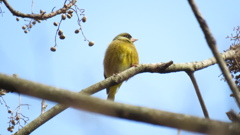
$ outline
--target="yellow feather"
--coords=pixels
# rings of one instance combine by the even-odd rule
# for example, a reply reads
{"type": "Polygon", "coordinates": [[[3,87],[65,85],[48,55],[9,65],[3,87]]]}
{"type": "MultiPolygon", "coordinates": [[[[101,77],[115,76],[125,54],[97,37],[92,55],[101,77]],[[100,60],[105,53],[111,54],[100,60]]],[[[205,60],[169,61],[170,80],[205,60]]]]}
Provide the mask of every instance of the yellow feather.
{"type": "MultiPolygon", "coordinates": [[[[105,77],[109,77],[113,75],[121,72],[129,68],[134,65],[137,65],[139,62],[138,54],[136,49],[131,39],[132,38],[130,34],[126,33],[122,33],[115,37],[108,47],[105,54],[104,63],[104,75],[105,77]]],[[[118,89],[121,85],[123,83],[120,83],[107,89],[108,99],[114,100],[115,95],[118,89]]]]}
{"type": "Polygon", "coordinates": [[[121,85],[122,83],[115,85],[111,87],[110,87],[108,91],[109,91],[108,94],[108,95],[107,99],[110,100],[114,100],[115,99],[115,95],[117,91],[121,85]]]}

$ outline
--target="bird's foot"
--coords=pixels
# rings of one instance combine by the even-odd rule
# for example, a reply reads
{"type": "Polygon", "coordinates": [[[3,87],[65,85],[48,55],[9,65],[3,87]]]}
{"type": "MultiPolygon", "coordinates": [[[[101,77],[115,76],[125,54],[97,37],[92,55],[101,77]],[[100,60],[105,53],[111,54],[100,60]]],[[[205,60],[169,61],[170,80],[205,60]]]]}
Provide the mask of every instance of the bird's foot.
{"type": "Polygon", "coordinates": [[[138,64],[132,64],[132,67],[137,67],[138,64]]]}

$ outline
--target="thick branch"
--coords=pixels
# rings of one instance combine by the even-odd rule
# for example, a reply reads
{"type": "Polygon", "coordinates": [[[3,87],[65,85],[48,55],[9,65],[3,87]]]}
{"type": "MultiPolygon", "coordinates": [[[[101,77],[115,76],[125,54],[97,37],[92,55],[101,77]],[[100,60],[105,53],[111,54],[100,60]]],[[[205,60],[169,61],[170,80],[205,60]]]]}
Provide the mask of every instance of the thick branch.
{"type": "MultiPolygon", "coordinates": [[[[80,93],[88,94],[90,95],[95,93],[107,87],[109,87],[117,83],[115,82],[118,81],[122,81],[126,80],[135,74],[146,71],[151,72],[163,71],[165,69],[170,65],[173,63],[171,61],[167,63],[148,64],[142,64],[136,67],[133,67],[123,72],[118,74],[118,75],[107,78],[107,79],[97,83],[79,92],[80,93]]],[[[58,104],[44,113],[37,118],[35,119],[27,125],[25,126],[16,133],[14,134],[17,135],[29,134],[32,132],[37,128],[55,116],[61,112],[69,107],[69,106],[61,104],[58,104]]]]}
{"type": "Polygon", "coordinates": [[[37,20],[44,20],[55,16],[59,14],[64,13],[72,6],[77,2],[77,0],[73,0],[68,4],[67,4],[63,7],[55,11],[50,13],[38,14],[26,14],[16,10],[9,4],[7,0],[2,0],[5,5],[10,11],[13,15],[18,16],[24,18],[31,18],[37,20]]]}
{"type": "MultiPolygon", "coordinates": [[[[31,122],[20,130],[18,131],[16,135],[20,135],[28,133],[30,133],[43,124],[61,112],[67,108],[68,108],[68,106],[60,104],[58,104],[31,122]]],[[[196,71],[207,67],[216,63],[216,61],[214,57],[203,61],[196,62],[186,63],[173,64],[163,71],[163,69],[160,71],[163,73],[175,72],[180,71],[196,71]]],[[[95,84],[87,88],[80,91],[80,93],[91,94],[93,94],[107,87],[111,86],[111,84],[114,84],[114,77],[110,77],[110,78],[95,84]]],[[[159,63],[155,63],[157,64],[141,64],[136,67],[131,68],[115,76],[115,77],[119,76],[119,78],[124,78],[121,76],[126,76],[130,77],[128,73],[128,72],[133,73],[137,73],[138,69],[139,68],[144,69],[143,67],[149,67],[145,69],[149,69],[151,72],[158,70],[156,70],[159,65],[162,65],[159,63]]],[[[225,59],[235,58],[237,52],[234,50],[230,50],[222,54],[222,56],[225,59]]]]}
{"type": "MultiPolygon", "coordinates": [[[[214,57],[201,61],[185,63],[175,63],[173,64],[165,70],[164,71],[163,73],[173,72],[184,71],[189,71],[193,72],[199,70],[200,70],[209,66],[216,64],[217,61],[216,60],[214,57]]],[[[225,60],[235,58],[236,54],[238,54],[237,50],[229,50],[221,54],[223,59],[225,60]]]]}
{"type": "Polygon", "coordinates": [[[12,77],[5,75],[0,74],[0,83],[1,81],[0,87],[6,89],[10,91],[11,90],[28,95],[53,101],[57,102],[77,108],[83,110],[99,113],[110,116],[122,118],[144,122],[153,124],[158,125],[167,126],[180,129],[196,132],[211,134],[225,135],[226,134],[236,135],[240,134],[240,128],[238,123],[229,123],[200,118],[186,115],[157,110],[143,107],[129,105],[96,98],[83,94],[78,94],[74,92],[69,91],[36,83],[21,79],[12,77]]]}
{"type": "Polygon", "coordinates": [[[215,57],[224,76],[229,86],[232,91],[239,108],[240,108],[240,98],[239,94],[238,89],[234,83],[231,76],[229,71],[226,65],[224,60],[221,56],[217,48],[216,42],[210,31],[210,30],[206,22],[199,11],[194,1],[195,0],[188,0],[189,3],[195,15],[205,36],[206,42],[207,40],[208,45],[210,48],[215,57]]]}

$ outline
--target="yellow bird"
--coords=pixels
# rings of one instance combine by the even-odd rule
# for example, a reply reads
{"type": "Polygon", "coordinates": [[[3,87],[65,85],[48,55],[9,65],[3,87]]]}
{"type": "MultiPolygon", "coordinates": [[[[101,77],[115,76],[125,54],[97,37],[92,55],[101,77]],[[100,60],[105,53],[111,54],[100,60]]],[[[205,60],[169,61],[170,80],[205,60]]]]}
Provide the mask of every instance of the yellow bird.
{"type": "MultiPolygon", "coordinates": [[[[104,61],[104,77],[106,78],[118,73],[119,73],[139,63],[139,60],[138,53],[133,43],[134,42],[138,40],[132,37],[130,34],[126,33],[122,33],[118,35],[117,35],[109,45],[106,51],[104,61]]],[[[114,100],[116,92],[121,85],[123,83],[119,83],[119,84],[107,88],[108,99],[113,100],[114,100]]]]}

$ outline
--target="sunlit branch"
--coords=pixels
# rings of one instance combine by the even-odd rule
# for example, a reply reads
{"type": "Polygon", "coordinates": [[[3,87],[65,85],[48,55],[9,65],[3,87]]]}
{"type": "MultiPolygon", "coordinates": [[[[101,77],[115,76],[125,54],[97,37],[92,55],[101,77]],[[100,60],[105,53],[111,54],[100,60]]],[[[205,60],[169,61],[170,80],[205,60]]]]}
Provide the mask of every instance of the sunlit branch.
{"type": "Polygon", "coordinates": [[[238,89],[234,83],[231,76],[229,71],[224,60],[221,56],[217,48],[216,42],[210,31],[210,30],[206,22],[199,11],[194,1],[195,0],[188,0],[189,3],[195,15],[205,36],[206,42],[207,40],[208,45],[210,48],[215,57],[224,76],[229,86],[232,91],[238,106],[240,109],[240,98],[239,94],[238,89]]]}
{"type": "Polygon", "coordinates": [[[196,93],[202,109],[203,113],[205,117],[205,118],[209,118],[209,115],[203,99],[199,88],[195,77],[193,72],[187,72],[187,73],[189,76],[192,82],[196,93]]]}
{"type": "Polygon", "coordinates": [[[142,107],[118,103],[89,96],[85,94],[80,94],[70,91],[37,83],[17,78],[15,78],[5,75],[0,74],[0,87],[5,89],[17,92],[36,97],[53,101],[61,103],[79,109],[110,116],[115,117],[138,121],[158,125],[165,126],[196,132],[202,133],[223,135],[227,134],[236,135],[240,134],[239,123],[230,123],[200,118],[192,116],[174,113],[153,109],[142,107]]]}
{"type": "MultiPolygon", "coordinates": [[[[16,135],[20,135],[28,133],[30,133],[43,124],[55,116],[60,113],[64,110],[68,108],[70,106],[63,105],[61,104],[57,104],[52,108],[47,111],[43,114],[18,131],[16,135]]],[[[172,64],[166,69],[161,71],[162,73],[166,73],[182,71],[196,71],[207,67],[215,64],[216,63],[216,59],[214,57],[209,59],[197,62],[182,63],[178,63],[172,64]]],[[[121,76],[125,76],[129,75],[128,72],[130,69],[130,73],[131,72],[135,70],[138,70],[138,68],[142,68],[140,65],[145,66],[156,67],[160,64],[158,63],[154,64],[141,64],[137,66],[138,67],[133,67],[123,72],[118,74],[115,76],[103,81],[97,83],[87,88],[86,88],[79,92],[91,95],[101,90],[114,84],[114,81],[110,81],[115,79],[112,78],[119,76],[119,78],[124,78],[121,76]]],[[[236,56],[237,50],[236,51],[232,50],[230,50],[222,54],[222,56],[225,60],[228,59],[233,58],[236,56]]]]}
{"type": "Polygon", "coordinates": [[[43,20],[53,17],[57,15],[65,12],[73,6],[77,1],[78,0],[73,0],[68,3],[70,4],[66,4],[61,8],[55,11],[49,13],[39,14],[26,14],[16,10],[9,4],[7,0],[2,0],[5,5],[10,11],[13,15],[24,18],[31,18],[37,20],[43,20]]]}

